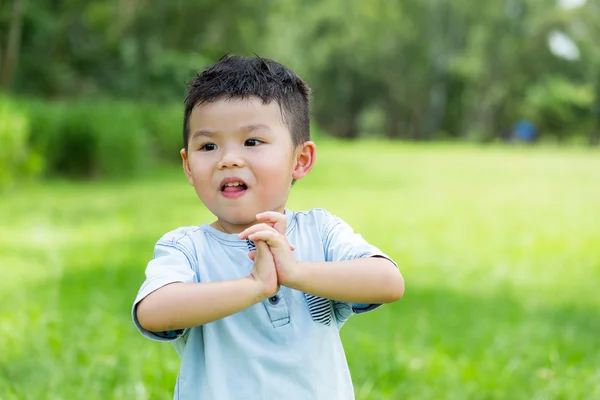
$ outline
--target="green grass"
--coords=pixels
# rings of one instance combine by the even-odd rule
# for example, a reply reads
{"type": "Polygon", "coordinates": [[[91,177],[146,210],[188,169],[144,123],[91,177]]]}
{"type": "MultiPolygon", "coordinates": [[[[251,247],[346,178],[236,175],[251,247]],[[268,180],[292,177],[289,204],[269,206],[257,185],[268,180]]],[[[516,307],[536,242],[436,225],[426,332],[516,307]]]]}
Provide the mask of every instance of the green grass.
{"type": "MultiPolygon", "coordinates": [[[[346,220],[371,241],[395,258],[405,277],[407,289],[403,300],[366,315],[352,318],[341,331],[359,399],[600,399],[600,155],[597,151],[433,145],[427,146],[359,142],[354,144],[331,142],[321,144],[314,172],[293,188],[289,208],[325,207],[346,220]]],[[[177,226],[203,223],[210,218],[179,170],[171,170],[136,183],[48,183],[25,188],[0,198],[0,399],[170,399],[180,361],[170,345],[151,342],[134,331],[129,312],[157,238],[177,226]]]]}

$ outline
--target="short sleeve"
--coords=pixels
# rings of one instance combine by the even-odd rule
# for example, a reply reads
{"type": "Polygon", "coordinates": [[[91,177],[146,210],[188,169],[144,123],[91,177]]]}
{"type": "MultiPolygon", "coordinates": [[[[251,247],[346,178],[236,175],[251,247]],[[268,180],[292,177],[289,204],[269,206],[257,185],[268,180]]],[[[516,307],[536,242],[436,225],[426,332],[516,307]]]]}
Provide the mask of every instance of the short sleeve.
{"type": "Polygon", "coordinates": [[[171,341],[180,338],[186,334],[186,330],[169,331],[159,332],[152,332],[143,328],[138,321],[136,312],[138,304],[146,297],[153,292],[169,284],[179,282],[190,283],[199,281],[197,274],[197,267],[191,250],[180,242],[173,240],[169,240],[165,235],[155,246],[153,259],[149,261],[145,271],[146,278],[138,292],[132,308],[132,316],[134,324],[141,334],[150,339],[160,341],[171,341]]]}
{"type": "MultiPolygon", "coordinates": [[[[327,214],[327,224],[323,236],[326,261],[342,261],[370,257],[379,257],[386,258],[398,268],[397,264],[387,255],[378,248],[368,242],[348,224],[337,216],[327,214]]],[[[360,304],[340,302],[334,302],[334,308],[335,314],[338,324],[343,324],[348,318],[354,314],[361,314],[375,309],[381,306],[381,304],[360,304]]]]}

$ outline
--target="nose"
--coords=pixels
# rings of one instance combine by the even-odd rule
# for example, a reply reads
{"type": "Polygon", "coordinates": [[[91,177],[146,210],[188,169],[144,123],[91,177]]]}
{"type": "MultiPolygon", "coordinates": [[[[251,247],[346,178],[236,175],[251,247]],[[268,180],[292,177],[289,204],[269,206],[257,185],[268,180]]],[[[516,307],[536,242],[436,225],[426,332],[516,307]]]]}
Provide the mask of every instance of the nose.
{"type": "Polygon", "coordinates": [[[234,149],[229,148],[224,150],[221,158],[218,163],[218,168],[221,169],[231,168],[238,167],[236,168],[244,167],[245,163],[239,152],[234,149]]]}

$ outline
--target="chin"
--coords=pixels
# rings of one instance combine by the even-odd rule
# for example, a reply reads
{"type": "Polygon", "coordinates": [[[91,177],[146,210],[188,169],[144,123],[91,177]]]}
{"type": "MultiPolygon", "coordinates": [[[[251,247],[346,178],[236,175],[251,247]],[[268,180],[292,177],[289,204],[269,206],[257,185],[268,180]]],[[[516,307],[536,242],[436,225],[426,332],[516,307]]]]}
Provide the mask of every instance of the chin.
{"type": "Polygon", "coordinates": [[[219,220],[224,221],[230,224],[235,225],[248,225],[253,224],[256,220],[256,213],[247,212],[247,211],[241,212],[219,213],[213,213],[219,220]]]}

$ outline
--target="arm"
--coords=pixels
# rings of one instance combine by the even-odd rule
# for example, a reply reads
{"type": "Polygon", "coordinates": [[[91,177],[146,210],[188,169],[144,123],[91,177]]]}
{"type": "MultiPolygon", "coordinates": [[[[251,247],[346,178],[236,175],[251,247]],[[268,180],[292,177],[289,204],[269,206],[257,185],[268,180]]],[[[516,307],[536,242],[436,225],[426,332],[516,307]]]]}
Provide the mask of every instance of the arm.
{"type": "Polygon", "coordinates": [[[175,330],[193,327],[217,320],[241,311],[265,299],[261,285],[251,277],[236,279],[236,280],[205,283],[188,283],[178,282],[167,285],[150,294],[140,302],[137,308],[137,315],[140,325],[145,329],[155,332],[175,330]]]}
{"type": "Polygon", "coordinates": [[[286,282],[281,282],[281,284],[303,292],[317,296],[339,301],[353,303],[368,303],[381,304],[394,302],[402,297],[404,292],[404,280],[398,269],[387,259],[380,257],[367,257],[350,260],[333,262],[313,262],[307,263],[299,262],[293,273],[286,282]]]}
{"type": "Polygon", "coordinates": [[[288,247],[285,235],[285,217],[276,212],[266,212],[256,216],[259,221],[265,220],[274,225],[257,224],[240,233],[240,238],[267,242],[274,257],[280,284],[316,296],[348,303],[379,304],[394,302],[404,295],[404,280],[396,265],[379,250],[365,241],[361,236],[355,233],[350,226],[338,218],[330,217],[324,238],[325,262],[300,262],[295,259],[288,247]]]}
{"type": "Polygon", "coordinates": [[[232,280],[212,282],[199,282],[195,279],[184,247],[175,247],[168,243],[156,247],[157,257],[152,261],[147,269],[148,281],[138,296],[140,300],[134,310],[134,318],[139,326],[149,332],[174,331],[194,327],[223,318],[243,310],[277,293],[279,289],[274,262],[265,242],[256,244],[256,252],[254,257],[254,268],[248,277],[232,280]]]}

